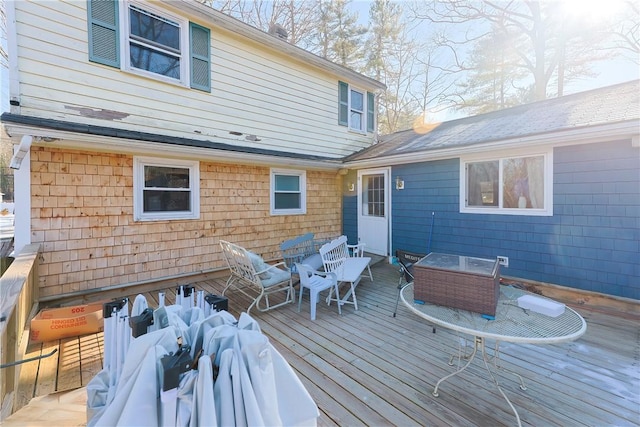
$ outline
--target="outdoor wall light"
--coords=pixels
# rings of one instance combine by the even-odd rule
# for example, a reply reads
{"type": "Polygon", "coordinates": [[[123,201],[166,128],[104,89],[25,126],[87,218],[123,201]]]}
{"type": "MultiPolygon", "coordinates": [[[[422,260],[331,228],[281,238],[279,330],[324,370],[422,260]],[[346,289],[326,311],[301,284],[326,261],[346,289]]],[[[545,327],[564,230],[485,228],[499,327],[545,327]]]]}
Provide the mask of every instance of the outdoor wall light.
{"type": "Polygon", "coordinates": [[[355,184],[353,183],[349,183],[348,186],[348,191],[351,192],[355,191],[355,184]]]}
{"type": "Polygon", "coordinates": [[[395,182],[395,186],[396,190],[403,190],[404,188],[404,181],[401,177],[397,176],[395,182]]]}

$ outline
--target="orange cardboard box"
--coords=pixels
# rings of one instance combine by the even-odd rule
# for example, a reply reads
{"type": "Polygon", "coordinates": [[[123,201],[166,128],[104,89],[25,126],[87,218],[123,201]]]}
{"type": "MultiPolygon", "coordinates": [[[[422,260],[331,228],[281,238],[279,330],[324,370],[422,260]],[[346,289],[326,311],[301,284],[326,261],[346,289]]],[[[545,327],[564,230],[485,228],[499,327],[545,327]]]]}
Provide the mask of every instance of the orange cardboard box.
{"type": "Polygon", "coordinates": [[[43,342],[93,333],[96,333],[104,330],[103,314],[103,302],[51,309],[43,309],[31,320],[30,333],[30,340],[36,342],[43,342]]]}

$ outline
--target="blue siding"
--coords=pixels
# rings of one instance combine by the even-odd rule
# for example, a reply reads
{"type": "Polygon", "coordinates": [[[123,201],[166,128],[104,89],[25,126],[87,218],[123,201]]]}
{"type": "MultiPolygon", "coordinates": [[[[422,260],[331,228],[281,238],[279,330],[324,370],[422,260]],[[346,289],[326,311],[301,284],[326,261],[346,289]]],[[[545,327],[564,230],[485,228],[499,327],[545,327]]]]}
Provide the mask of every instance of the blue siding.
{"type": "Polygon", "coordinates": [[[358,242],[357,235],[357,197],[356,192],[348,195],[343,195],[343,233],[347,238],[349,244],[355,244],[358,242]]]}
{"type": "MultiPolygon", "coordinates": [[[[501,255],[509,257],[510,267],[502,270],[503,275],[550,283],[640,300],[640,152],[628,141],[624,141],[555,148],[554,153],[554,215],[549,217],[502,215],[460,214],[459,209],[459,158],[393,167],[392,176],[402,176],[405,182],[405,190],[392,190],[392,250],[401,249],[424,253],[428,251],[431,216],[435,212],[431,251],[491,258],[501,255]]],[[[357,226],[346,218],[356,218],[355,202],[352,206],[345,200],[345,232],[357,234],[357,226]]]]}

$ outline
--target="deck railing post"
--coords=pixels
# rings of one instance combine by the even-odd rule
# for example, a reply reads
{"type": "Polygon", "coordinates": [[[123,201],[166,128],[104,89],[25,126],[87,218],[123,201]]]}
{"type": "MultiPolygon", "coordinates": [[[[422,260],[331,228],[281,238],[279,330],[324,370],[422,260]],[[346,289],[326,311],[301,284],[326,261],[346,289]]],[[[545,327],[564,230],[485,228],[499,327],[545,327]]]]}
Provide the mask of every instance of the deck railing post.
{"type": "Polygon", "coordinates": [[[0,282],[0,364],[9,365],[0,372],[0,394],[2,401],[0,412],[0,422],[15,411],[16,390],[20,375],[20,365],[12,365],[13,362],[23,359],[29,338],[25,333],[25,327],[31,316],[37,311],[38,297],[38,256],[40,249],[40,244],[31,244],[25,246],[2,276],[0,282]]]}

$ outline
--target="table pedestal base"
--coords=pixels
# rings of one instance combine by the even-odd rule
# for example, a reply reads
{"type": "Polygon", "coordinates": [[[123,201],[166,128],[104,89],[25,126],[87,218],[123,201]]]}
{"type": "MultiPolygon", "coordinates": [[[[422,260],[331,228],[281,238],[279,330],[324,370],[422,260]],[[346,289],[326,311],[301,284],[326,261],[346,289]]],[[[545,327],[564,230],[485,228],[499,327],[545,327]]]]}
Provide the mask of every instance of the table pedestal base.
{"type": "MultiPolygon", "coordinates": [[[[486,351],[485,341],[483,337],[476,336],[474,339],[474,345],[472,353],[469,355],[459,355],[460,358],[468,359],[465,365],[456,371],[440,379],[437,383],[432,394],[435,398],[439,396],[438,389],[441,383],[465,370],[472,362],[479,350],[481,351],[484,364],[498,390],[515,414],[518,426],[522,426],[518,412],[508,398],[500,386],[489,366],[490,361],[486,351]]],[[[523,378],[518,374],[501,367],[498,363],[499,359],[499,342],[496,342],[495,353],[493,357],[493,364],[495,368],[504,370],[518,377],[520,382],[520,388],[525,391],[526,389],[523,378]]],[[[448,364],[452,365],[454,355],[448,364]]]]}

